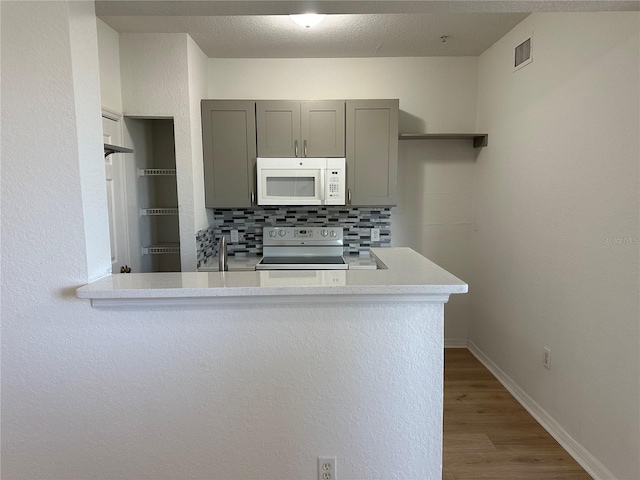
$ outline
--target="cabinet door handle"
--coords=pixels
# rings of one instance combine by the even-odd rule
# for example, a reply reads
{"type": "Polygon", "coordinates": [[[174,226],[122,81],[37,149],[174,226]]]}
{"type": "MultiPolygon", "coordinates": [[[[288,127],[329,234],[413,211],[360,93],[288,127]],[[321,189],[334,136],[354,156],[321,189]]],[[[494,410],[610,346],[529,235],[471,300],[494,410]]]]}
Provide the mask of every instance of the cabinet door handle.
{"type": "Polygon", "coordinates": [[[251,191],[250,198],[251,207],[255,205],[255,195],[254,191],[251,191]]]}
{"type": "Polygon", "coordinates": [[[303,151],[304,157],[307,157],[307,141],[305,138],[304,142],[303,151]]]}
{"type": "Polygon", "coordinates": [[[347,193],[348,202],[349,206],[351,204],[352,200],[351,190],[349,188],[348,191],[348,195],[347,193]]]}
{"type": "Polygon", "coordinates": [[[294,145],[294,149],[295,157],[298,157],[298,142],[299,141],[295,140],[294,145]]]}

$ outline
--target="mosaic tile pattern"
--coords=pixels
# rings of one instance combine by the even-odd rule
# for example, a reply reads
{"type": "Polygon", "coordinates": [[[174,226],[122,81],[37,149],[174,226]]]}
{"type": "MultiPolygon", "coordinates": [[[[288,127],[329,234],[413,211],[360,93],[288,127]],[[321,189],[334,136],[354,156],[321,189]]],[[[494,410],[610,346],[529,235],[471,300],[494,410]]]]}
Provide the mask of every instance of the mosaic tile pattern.
{"type": "Polygon", "coordinates": [[[196,234],[197,260],[197,267],[199,267],[209,258],[214,256],[214,233],[213,229],[209,227],[209,228],[201,230],[196,234]]]}
{"type": "Polygon", "coordinates": [[[262,231],[264,226],[297,226],[310,225],[343,226],[345,239],[344,254],[366,251],[371,247],[389,247],[391,243],[391,208],[308,207],[266,207],[264,208],[238,209],[214,209],[214,226],[197,233],[198,257],[198,266],[208,257],[217,255],[217,242],[221,235],[227,236],[228,255],[247,256],[262,256],[262,231]],[[380,242],[372,242],[370,238],[370,229],[375,227],[380,228],[380,242]],[[239,243],[231,243],[230,231],[236,229],[239,233],[239,243]]]}

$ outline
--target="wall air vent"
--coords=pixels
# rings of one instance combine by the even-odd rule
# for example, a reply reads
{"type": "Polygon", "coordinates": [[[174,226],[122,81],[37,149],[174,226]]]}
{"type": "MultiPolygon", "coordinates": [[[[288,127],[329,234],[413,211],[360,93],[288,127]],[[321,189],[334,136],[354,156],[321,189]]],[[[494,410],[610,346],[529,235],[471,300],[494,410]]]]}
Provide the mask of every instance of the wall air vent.
{"type": "Polygon", "coordinates": [[[532,38],[533,34],[531,34],[525,40],[521,42],[515,47],[514,54],[514,71],[516,71],[532,62],[532,38]]]}

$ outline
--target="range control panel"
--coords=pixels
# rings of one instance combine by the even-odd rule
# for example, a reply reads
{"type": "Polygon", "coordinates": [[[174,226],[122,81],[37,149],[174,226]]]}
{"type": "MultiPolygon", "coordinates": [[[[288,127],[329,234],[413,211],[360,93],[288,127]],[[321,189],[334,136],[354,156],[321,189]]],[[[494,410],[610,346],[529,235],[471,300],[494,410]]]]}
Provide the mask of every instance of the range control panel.
{"type": "Polygon", "coordinates": [[[343,231],[342,227],[265,227],[263,230],[263,245],[267,246],[272,245],[277,245],[281,246],[288,245],[309,245],[322,246],[343,245],[343,231]]]}

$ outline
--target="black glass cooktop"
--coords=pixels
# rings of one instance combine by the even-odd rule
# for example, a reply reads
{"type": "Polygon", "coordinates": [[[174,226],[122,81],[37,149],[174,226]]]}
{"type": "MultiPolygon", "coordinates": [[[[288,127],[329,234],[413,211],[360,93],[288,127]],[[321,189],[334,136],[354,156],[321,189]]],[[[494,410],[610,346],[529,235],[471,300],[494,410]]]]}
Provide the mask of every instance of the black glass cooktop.
{"type": "Polygon", "coordinates": [[[264,257],[260,263],[264,265],[306,265],[311,264],[316,265],[320,265],[324,264],[329,265],[341,265],[345,264],[343,257],[321,256],[288,256],[284,257],[264,257]]]}
{"type": "Polygon", "coordinates": [[[338,256],[272,256],[264,257],[256,266],[256,270],[344,270],[348,269],[348,265],[342,256],[338,256]]]}

